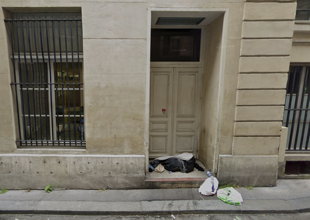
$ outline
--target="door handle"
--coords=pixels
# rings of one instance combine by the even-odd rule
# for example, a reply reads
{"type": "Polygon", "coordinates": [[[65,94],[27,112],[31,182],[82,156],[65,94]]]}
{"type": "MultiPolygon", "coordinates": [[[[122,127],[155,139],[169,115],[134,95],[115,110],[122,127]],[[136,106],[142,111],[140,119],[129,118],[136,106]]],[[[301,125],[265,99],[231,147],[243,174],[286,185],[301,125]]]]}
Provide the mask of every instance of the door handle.
{"type": "Polygon", "coordinates": [[[166,113],[167,109],[166,108],[162,108],[162,113],[166,113]]]}

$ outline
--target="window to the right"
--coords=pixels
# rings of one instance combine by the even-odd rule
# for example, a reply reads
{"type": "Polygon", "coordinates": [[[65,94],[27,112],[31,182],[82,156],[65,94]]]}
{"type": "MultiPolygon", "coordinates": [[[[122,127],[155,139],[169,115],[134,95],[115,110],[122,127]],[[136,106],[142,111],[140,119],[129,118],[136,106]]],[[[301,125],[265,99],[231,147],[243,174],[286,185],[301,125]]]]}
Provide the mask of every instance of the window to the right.
{"type": "Polygon", "coordinates": [[[297,7],[296,16],[296,20],[310,20],[310,1],[308,0],[297,0],[297,7]]]}
{"type": "Polygon", "coordinates": [[[286,98],[285,103],[285,108],[283,120],[283,125],[288,128],[287,151],[295,151],[299,152],[304,151],[310,151],[310,145],[309,147],[310,139],[310,66],[306,65],[292,65],[290,69],[287,86],[286,98]]]}

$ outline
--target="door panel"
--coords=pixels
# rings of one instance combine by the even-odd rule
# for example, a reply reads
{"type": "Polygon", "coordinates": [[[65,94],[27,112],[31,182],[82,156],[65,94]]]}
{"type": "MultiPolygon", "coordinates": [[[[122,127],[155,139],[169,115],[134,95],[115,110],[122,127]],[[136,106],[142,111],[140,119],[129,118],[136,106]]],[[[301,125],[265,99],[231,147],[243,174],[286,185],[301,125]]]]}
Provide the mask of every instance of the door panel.
{"type": "Polygon", "coordinates": [[[162,109],[167,107],[169,104],[169,94],[170,72],[169,72],[163,71],[165,72],[154,72],[153,76],[152,77],[153,84],[151,90],[152,88],[151,94],[152,100],[151,113],[151,117],[165,117],[165,119],[168,115],[167,114],[163,114],[162,109]]]}
{"type": "Polygon", "coordinates": [[[196,91],[196,77],[197,72],[187,71],[176,69],[177,79],[177,92],[176,90],[177,97],[177,107],[176,109],[177,117],[194,117],[195,115],[195,111],[196,105],[195,107],[196,91]]]}
{"type": "Polygon", "coordinates": [[[158,156],[163,155],[167,155],[172,153],[170,146],[171,146],[171,139],[169,133],[171,133],[171,104],[172,88],[171,83],[173,72],[173,68],[151,68],[151,89],[150,122],[150,155],[158,156]]]}
{"type": "Polygon", "coordinates": [[[174,155],[175,154],[185,152],[196,154],[198,141],[197,140],[198,130],[199,130],[198,126],[200,94],[199,83],[199,68],[151,68],[151,88],[150,121],[150,156],[174,155]]]}
{"type": "Polygon", "coordinates": [[[196,125],[195,121],[183,121],[179,120],[176,126],[177,126],[176,129],[177,132],[188,131],[193,131],[194,133],[196,125]]]}
{"type": "Polygon", "coordinates": [[[190,152],[196,155],[197,145],[197,141],[198,129],[197,122],[199,114],[198,113],[200,97],[199,88],[199,68],[174,68],[175,84],[175,89],[174,87],[175,94],[173,94],[174,99],[175,113],[173,116],[174,126],[173,136],[174,140],[174,153],[190,152]]]}
{"type": "Polygon", "coordinates": [[[161,135],[156,135],[154,134],[150,136],[150,151],[153,153],[166,153],[168,149],[168,135],[165,134],[161,135]]]}
{"type": "Polygon", "coordinates": [[[193,153],[195,145],[195,137],[194,135],[190,135],[179,133],[176,136],[176,153],[188,152],[193,153]]]}

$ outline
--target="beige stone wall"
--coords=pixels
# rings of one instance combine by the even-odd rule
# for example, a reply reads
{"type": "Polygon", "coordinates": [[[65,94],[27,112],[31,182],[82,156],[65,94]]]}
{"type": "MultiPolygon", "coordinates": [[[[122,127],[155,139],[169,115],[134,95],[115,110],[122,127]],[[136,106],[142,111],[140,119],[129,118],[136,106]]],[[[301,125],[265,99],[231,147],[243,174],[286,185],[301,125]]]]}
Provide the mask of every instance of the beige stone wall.
{"type": "Polygon", "coordinates": [[[206,27],[207,34],[206,41],[205,72],[203,73],[202,100],[201,131],[200,144],[198,153],[198,157],[201,162],[209,169],[214,170],[215,165],[214,161],[216,149],[218,146],[217,138],[218,136],[218,114],[219,108],[218,104],[219,98],[220,73],[221,61],[221,56],[222,52],[221,50],[223,29],[224,15],[218,18],[206,27]]]}
{"type": "Polygon", "coordinates": [[[56,188],[69,189],[95,189],[128,188],[136,188],[144,186],[144,158],[142,155],[132,156],[103,155],[85,154],[76,155],[53,153],[43,154],[0,154],[0,184],[1,188],[12,189],[42,189],[49,184],[56,188]]]}
{"type": "Polygon", "coordinates": [[[147,31],[147,6],[144,2],[129,3],[121,3],[105,2],[101,2],[85,4],[82,9],[83,20],[84,56],[85,109],[86,119],[86,145],[87,151],[94,153],[111,154],[144,154],[144,120],[146,85],[146,81],[147,45],[146,41],[147,31]]]}
{"type": "MultiPolygon", "coordinates": [[[[220,149],[226,152],[231,150],[231,146],[233,135],[234,107],[237,83],[238,63],[235,58],[239,56],[243,0],[200,0],[196,1],[180,0],[141,0],[133,1],[83,0],[43,1],[25,0],[1,0],[0,5],[7,9],[19,7],[26,8],[39,7],[50,10],[54,7],[81,7],[83,27],[83,47],[85,114],[86,149],[79,150],[57,149],[16,149],[15,140],[14,104],[10,86],[10,73],[6,32],[2,15],[0,23],[0,46],[2,58],[0,62],[1,105],[0,118],[1,124],[0,151],[3,155],[6,168],[0,172],[6,181],[0,182],[3,186],[7,186],[9,180],[12,184],[10,188],[43,187],[45,182],[39,181],[36,187],[32,185],[33,179],[39,180],[44,177],[51,181],[54,177],[58,187],[64,186],[69,187],[70,178],[77,180],[71,187],[98,188],[109,183],[106,178],[113,176],[112,180],[118,183],[115,187],[125,187],[127,177],[134,177],[133,183],[128,185],[134,187],[141,184],[141,178],[145,175],[144,164],[148,143],[148,116],[147,109],[149,82],[147,81],[149,72],[149,44],[148,33],[150,29],[148,22],[150,11],[155,9],[190,11],[227,11],[227,21],[223,30],[224,40],[223,45],[225,56],[219,70],[222,74],[219,79],[218,123],[218,136],[216,140],[220,149]],[[82,165],[79,169],[88,171],[98,169],[97,175],[85,174],[79,174],[74,170],[67,168],[73,166],[67,157],[76,157],[76,155],[85,155],[89,160],[77,160],[82,165]],[[34,160],[32,156],[45,158],[45,155],[54,155],[46,158],[46,164],[54,164],[53,160],[60,159],[60,163],[65,165],[52,165],[58,171],[36,171],[42,161],[34,160]],[[23,171],[26,173],[19,173],[18,166],[33,162],[37,165],[23,171]],[[111,170],[101,182],[100,165],[101,161],[107,170],[111,170]],[[133,167],[126,170],[126,174],[113,167],[119,165],[123,167],[133,167]],[[80,178],[87,179],[91,184],[85,182],[78,184],[80,178]],[[135,164],[138,160],[143,166],[131,166],[131,162],[135,164]],[[88,156],[97,154],[99,158],[95,159],[88,156]],[[67,173],[69,178],[62,179],[67,173]],[[18,184],[21,178],[24,184],[18,184]],[[114,159],[113,155],[119,156],[114,159]],[[97,164],[94,168],[93,163],[97,164]]],[[[217,156],[215,151],[213,159],[215,170],[217,156]]]]}
{"type": "MultiPolygon", "coordinates": [[[[149,87],[149,54],[148,21],[151,10],[225,11],[225,22],[217,21],[223,24],[221,48],[221,65],[213,69],[214,82],[218,83],[217,92],[206,94],[208,96],[217,101],[218,107],[212,110],[216,118],[204,121],[216,127],[216,131],[208,132],[203,145],[209,148],[201,151],[203,157],[218,175],[221,181],[226,182],[236,181],[240,184],[259,185],[274,185],[277,175],[277,158],[287,76],[290,59],[291,40],[293,33],[293,21],[296,3],[289,0],[253,0],[249,1],[239,0],[126,0],[122,1],[98,0],[55,0],[51,1],[19,0],[0,0],[0,5],[5,8],[24,7],[80,7],[82,12],[83,29],[85,117],[86,143],[86,150],[28,150],[16,149],[16,141],[13,99],[10,86],[10,73],[6,32],[2,14],[0,12],[0,51],[1,55],[0,66],[0,153],[11,153],[5,163],[13,173],[4,173],[5,177],[12,182],[18,183],[19,179],[23,179],[25,186],[31,184],[35,169],[28,169],[24,175],[17,172],[18,165],[14,165],[14,155],[22,153],[16,164],[28,163],[33,159],[30,155],[50,154],[69,155],[102,155],[101,159],[80,160],[82,170],[96,169],[87,163],[103,162],[108,169],[114,171],[105,176],[113,176],[121,188],[129,175],[137,179],[136,186],[141,183],[141,179],[144,175],[144,166],[136,166],[138,172],[126,168],[126,173],[112,168],[118,161],[123,169],[126,165],[130,167],[130,162],[136,163],[136,157],[125,157],[121,155],[139,155],[139,163],[144,164],[144,155],[147,154],[148,138],[147,96],[149,87]],[[104,155],[120,155],[114,160],[104,155]],[[213,150],[208,146],[216,146],[213,150]],[[25,157],[25,162],[19,159],[25,157]]],[[[69,171],[71,177],[86,178],[72,170],[60,166],[55,179],[61,180],[65,172],[69,171]]],[[[94,182],[93,188],[100,186],[99,175],[88,175],[88,180],[94,182]]],[[[63,158],[60,162],[72,166],[71,161],[63,158]]],[[[47,157],[48,163],[59,157],[47,157]]],[[[204,108],[203,114],[209,114],[208,109],[204,108]]],[[[37,179],[49,174],[37,175],[37,179]]],[[[68,186],[67,179],[61,184],[68,186]]],[[[42,162],[35,160],[38,165],[42,162]]],[[[90,186],[84,182],[83,186],[90,186]]]]}
{"type": "Polygon", "coordinates": [[[234,136],[232,148],[232,155],[226,156],[220,154],[219,173],[219,178],[225,182],[228,182],[234,179],[237,183],[253,185],[275,185],[277,177],[281,127],[285,101],[287,74],[289,69],[293,30],[296,5],[295,1],[247,1],[245,5],[243,23],[238,80],[238,86],[236,102],[236,111],[234,131],[234,136]],[[237,165],[233,166],[234,161],[237,165]]]}
{"type": "MultiPolygon", "coordinates": [[[[16,148],[15,139],[14,121],[13,100],[10,84],[11,82],[11,78],[9,64],[9,58],[8,54],[9,50],[7,42],[6,28],[4,22],[1,22],[0,25],[0,54],[1,58],[0,65],[0,103],[1,101],[0,108],[0,146],[1,152],[13,152],[16,148]]],[[[3,21],[4,17],[4,13],[0,13],[0,19],[3,21]]]]}

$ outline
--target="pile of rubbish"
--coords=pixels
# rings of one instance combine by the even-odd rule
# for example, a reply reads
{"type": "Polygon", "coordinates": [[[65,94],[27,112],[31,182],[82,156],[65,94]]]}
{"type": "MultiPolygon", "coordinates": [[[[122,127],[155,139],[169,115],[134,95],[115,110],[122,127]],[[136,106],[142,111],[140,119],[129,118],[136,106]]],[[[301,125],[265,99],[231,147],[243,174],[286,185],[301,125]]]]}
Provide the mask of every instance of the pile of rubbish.
{"type": "Polygon", "coordinates": [[[243,201],[243,199],[240,193],[232,187],[228,187],[224,188],[218,190],[219,182],[216,177],[213,176],[211,172],[207,171],[207,175],[208,177],[200,187],[198,191],[203,195],[210,196],[217,194],[217,197],[222,201],[228,204],[233,205],[240,206],[243,201]]]}
{"type": "Polygon", "coordinates": [[[166,170],[172,172],[178,172],[187,173],[192,172],[195,168],[199,170],[200,171],[204,171],[204,169],[196,163],[196,160],[193,154],[189,153],[184,153],[174,156],[166,156],[157,158],[151,161],[149,165],[149,172],[154,172],[152,171],[159,172],[163,172],[166,170]]]}
{"type": "MultiPolygon", "coordinates": [[[[159,157],[153,160],[149,164],[149,173],[154,171],[160,173],[166,170],[170,172],[178,172],[187,173],[192,172],[195,168],[200,171],[204,171],[204,169],[197,163],[195,158],[193,154],[189,153],[184,153],[174,156],[169,156],[159,157]]],[[[220,189],[218,189],[219,185],[219,181],[213,175],[209,170],[206,173],[208,177],[203,183],[200,187],[198,191],[203,195],[208,196],[212,196],[216,194],[219,199],[224,202],[228,204],[240,206],[243,201],[241,194],[236,190],[232,187],[228,187],[220,189]]]]}

